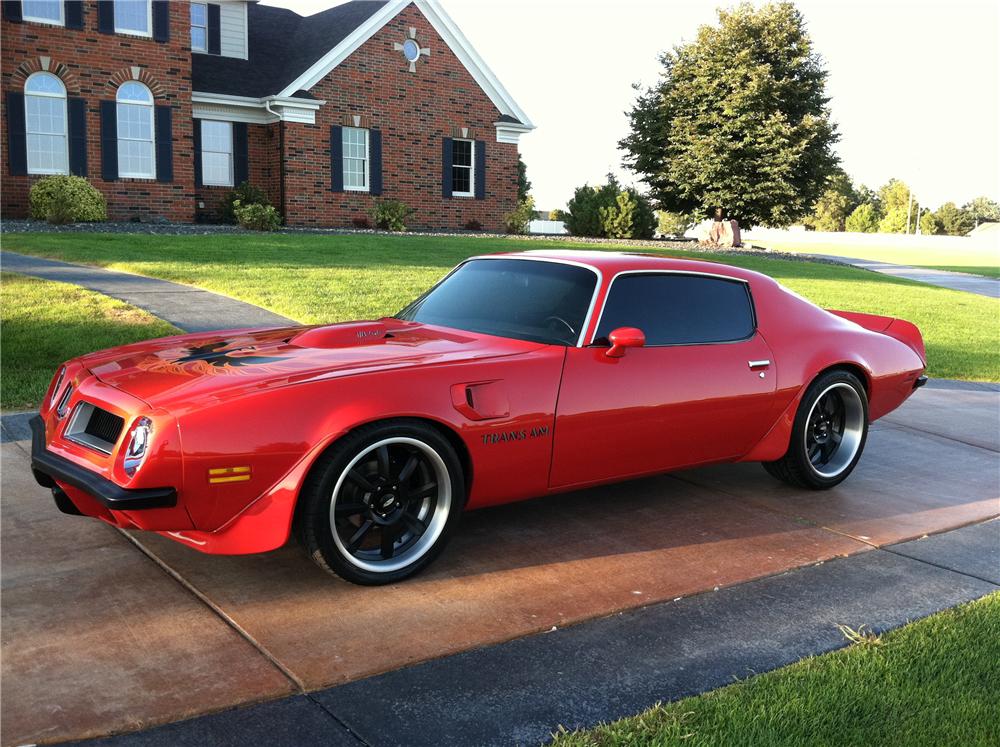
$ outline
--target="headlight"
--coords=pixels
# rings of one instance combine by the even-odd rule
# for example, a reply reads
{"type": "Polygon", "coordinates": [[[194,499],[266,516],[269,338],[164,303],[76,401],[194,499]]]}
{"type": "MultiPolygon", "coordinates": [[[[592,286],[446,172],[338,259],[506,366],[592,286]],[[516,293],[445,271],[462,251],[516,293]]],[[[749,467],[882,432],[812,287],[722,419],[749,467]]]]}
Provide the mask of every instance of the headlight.
{"type": "Polygon", "coordinates": [[[131,478],[142,465],[148,450],[152,432],[152,422],[147,418],[143,417],[137,421],[131,432],[123,462],[125,473],[131,478]]]}
{"type": "Polygon", "coordinates": [[[56,375],[55,382],[54,382],[50,399],[50,407],[55,404],[61,385],[65,376],[66,370],[65,366],[62,366],[56,375]]]}

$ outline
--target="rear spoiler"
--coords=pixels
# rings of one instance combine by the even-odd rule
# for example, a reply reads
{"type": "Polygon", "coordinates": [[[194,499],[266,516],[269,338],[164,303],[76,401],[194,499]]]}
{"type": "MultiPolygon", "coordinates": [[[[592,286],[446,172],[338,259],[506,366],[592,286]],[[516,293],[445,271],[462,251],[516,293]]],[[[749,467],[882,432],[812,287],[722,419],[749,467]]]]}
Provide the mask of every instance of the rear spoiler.
{"type": "Polygon", "coordinates": [[[828,309],[830,313],[857,324],[866,329],[887,335],[904,343],[917,353],[926,366],[927,361],[925,348],[922,336],[916,325],[904,320],[884,316],[828,309]]]}

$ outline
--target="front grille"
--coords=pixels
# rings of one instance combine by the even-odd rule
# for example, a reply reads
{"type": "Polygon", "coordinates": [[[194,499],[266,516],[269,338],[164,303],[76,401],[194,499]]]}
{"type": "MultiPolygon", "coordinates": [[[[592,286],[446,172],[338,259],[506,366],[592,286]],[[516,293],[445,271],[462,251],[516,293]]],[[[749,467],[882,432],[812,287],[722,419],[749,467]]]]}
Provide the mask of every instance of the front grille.
{"type": "Polygon", "coordinates": [[[124,419],[88,402],[81,402],[77,405],[64,433],[67,439],[107,454],[111,453],[124,427],[124,419]]]}
{"type": "Polygon", "coordinates": [[[115,444],[124,426],[124,419],[100,408],[94,407],[84,432],[110,444],[115,444]]]}

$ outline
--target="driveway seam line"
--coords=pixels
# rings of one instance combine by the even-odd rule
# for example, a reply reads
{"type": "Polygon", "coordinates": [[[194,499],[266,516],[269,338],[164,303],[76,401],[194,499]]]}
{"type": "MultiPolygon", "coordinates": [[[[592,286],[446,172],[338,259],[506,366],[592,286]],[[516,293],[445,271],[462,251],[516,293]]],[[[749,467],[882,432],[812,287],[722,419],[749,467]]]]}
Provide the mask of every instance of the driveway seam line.
{"type": "Polygon", "coordinates": [[[119,527],[115,527],[121,535],[163,571],[210,609],[213,613],[247,642],[287,678],[300,694],[306,694],[305,684],[288,668],[272,654],[245,629],[207,596],[191,583],[144,546],[141,542],[119,527]]]}
{"type": "Polygon", "coordinates": [[[314,697],[312,693],[306,692],[303,693],[308,700],[318,707],[339,725],[344,729],[362,745],[365,747],[373,747],[373,745],[365,739],[332,711],[314,697]]]}
{"type": "Polygon", "coordinates": [[[989,452],[995,454],[1000,453],[999,451],[990,447],[965,441],[954,437],[941,434],[931,431],[904,424],[891,421],[883,421],[883,426],[928,435],[947,440],[967,446],[989,452]]]}
{"type": "Polygon", "coordinates": [[[990,584],[999,589],[1000,585],[996,581],[979,576],[947,566],[942,565],[922,558],[919,558],[893,550],[888,547],[880,547],[875,548],[894,555],[903,558],[920,562],[939,569],[951,572],[990,584]]]}

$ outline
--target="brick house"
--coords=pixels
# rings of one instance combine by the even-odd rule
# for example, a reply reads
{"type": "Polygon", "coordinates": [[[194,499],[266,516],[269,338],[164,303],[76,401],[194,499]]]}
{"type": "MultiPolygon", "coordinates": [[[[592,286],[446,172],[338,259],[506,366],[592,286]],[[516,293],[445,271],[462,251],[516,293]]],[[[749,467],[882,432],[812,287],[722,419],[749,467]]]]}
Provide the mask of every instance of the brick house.
{"type": "Polygon", "coordinates": [[[517,202],[517,139],[534,126],[435,0],[353,0],[308,17],[248,0],[169,2],[162,0],[7,0],[2,3],[2,150],[6,161],[2,177],[2,212],[7,218],[27,215],[29,187],[44,174],[84,174],[107,198],[110,220],[214,221],[222,198],[244,180],[263,189],[292,226],[347,226],[364,219],[375,200],[400,198],[416,211],[407,224],[417,228],[463,228],[474,222],[495,231],[517,202]]]}

